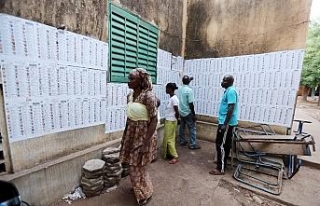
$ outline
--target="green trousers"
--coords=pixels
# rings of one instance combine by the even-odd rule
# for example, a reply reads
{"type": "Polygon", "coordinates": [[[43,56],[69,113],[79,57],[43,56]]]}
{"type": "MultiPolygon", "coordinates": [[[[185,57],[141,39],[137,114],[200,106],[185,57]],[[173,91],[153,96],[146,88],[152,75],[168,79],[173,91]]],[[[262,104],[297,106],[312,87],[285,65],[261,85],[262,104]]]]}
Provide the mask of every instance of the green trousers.
{"type": "Polygon", "coordinates": [[[175,145],[176,140],[177,122],[178,121],[171,121],[165,120],[164,130],[163,147],[163,158],[166,159],[169,157],[177,158],[178,156],[175,145]]]}

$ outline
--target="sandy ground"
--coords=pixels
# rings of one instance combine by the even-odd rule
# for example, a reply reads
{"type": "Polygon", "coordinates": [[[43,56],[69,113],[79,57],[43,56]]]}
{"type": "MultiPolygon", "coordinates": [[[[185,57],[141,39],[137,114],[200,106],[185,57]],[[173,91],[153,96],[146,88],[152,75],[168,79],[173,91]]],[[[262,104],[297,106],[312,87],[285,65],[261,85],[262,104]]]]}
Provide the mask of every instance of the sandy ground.
{"type": "MultiPolygon", "coordinates": [[[[149,169],[154,186],[154,197],[148,206],[171,206],[175,205],[192,206],[218,206],[222,205],[235,206],[250,206],[263,205],[267,206],[290,205],[297,205],[314,206],[319,205],[320,199],[319,195],[320,187],[318,183],[320,180],[320,174],[318,170],[306,167],[302,167],[296,176],[290,180],[283,180],[283,191],[280,196],[270,195],[269,194],[246,186],[233,179],[231,168],[229,168],[224,176],[212,176],[207,173],[214,166],[213,162],[214,154],[214,144],[207,142],[201,142],[202,150],[192,151],[184,147],[178,147],[180,158],[180,162],[175,165],[171,165],[160,158],[157,162],[150,165],[149,169]]],[[[127,176],[121,182],[116,190],[96,197],[75,201],[70,205],[77,206],[131,206],[136,205],[134,195],[131,191],[131,185],[130,180],[127,176]]],[[[51,206],[67,206],[67,203],[62,201],[51,206]]]]}
{"type": "MultiPolygon", "coordinates": [[[[214,167],[213,161],[215,156],[214,143],[200,141],[202,148],[193,152],[186,147],[177,146],[180,157],[180,162],[175,165],[170,165],[159,157],[157,161],[149,166],[149,170],[154,186],[154,195],[152,200],[147,206],[218,206],[222,205],[231,206],[253,206],[260,205],[269,206],[288,205],[315,206],[320,205],[320,183],[320,174],[319,170],[303,166],[297,174],[290,180],[283,180],[283,189],[281,195],[278,196],[269,194],[253,188],[246,186],[232,178],[232,171],[230,166],[224,176],[213,176],[208,174],[208,171],[214,167]]],[[[75,201],[70,205],[77,206],[131,206],[136,205],[134,195],[131,190],[130,178],[126,177],[121,182],[116,190],[108,193],[104,193],[99,196],[75,201]]],[[[305,126],[305,131],[314,133],[316,140],[320,144],[318,135],[320,134],[319,120],[316,115],[319,110],[314,103],[306,103],[298,101],[296,113],[296,117],[311,119],[313,123],[305,126]]],[[[314,153],[313,159],[320,162],[320,148],[317,146],[318,152],[314,153]]],[[[67,206],[67,203],[61,201],[51,206],[67,206]]]]}
{"type": "MultiPolygon", "coordinates": [[[[295,114],[294,119],[297,119],[308,120],[312,122],[311,124],[304,124],[303,129],[303,131],[305,131],[313,135],[314,138],[316,143],[315,145],[316,147],[316,151],[312,152],[312,156],[308,157],[302,157],[300,158],[314,165],[317,165],[320,170],[320,116],[320,109],[317,105],[317,99],[315,98],[310,98],[309,97],[308,102],[303,102],[301,97],[299,97],[297,102],[295,114]]],[[[295,121],[292,129],[296,130],[298,126],[298,125],[295,121]]]]}
{"type": "MultiPolygon", "coordinates": [[[[153,206],[181,205],[188,206],[192,206],[199,205],[203,206],[220,205],[236,206],[245,205],[261,205],[255,201],[261,202],[265,205],[276,206],[281,204],[268,198],[262,196],[245,189],[235,186],[227,180],[231,178],[232,173],[230,167],[225,176],[215,176],[209,175],[208,171],[214,166],[213,162],[214,154],[214,144],[209,142],[201,142],[202,149],[194,151],[190,150],[186,147],[178,147],[180,158],[180,162],[175,165],[171,165],[167,162],[161,159],[149,166],[149,170],[151,175],[154,186],[154,196],[152,200],[148,205],[153,206]]],[[[115,206],[130,206],[136,205],[134,195],[131,191],[131,184],[130,179],[126,176],[122,181],[118,188],[114,191],[95,197],[83,200],[73,202],[72,205],[77,206],[85,206],[93,205],[98,206],[102,205],[115,206]]],[[[62,202],[54,206],[65,206],[69,204],[62,202]]]]}

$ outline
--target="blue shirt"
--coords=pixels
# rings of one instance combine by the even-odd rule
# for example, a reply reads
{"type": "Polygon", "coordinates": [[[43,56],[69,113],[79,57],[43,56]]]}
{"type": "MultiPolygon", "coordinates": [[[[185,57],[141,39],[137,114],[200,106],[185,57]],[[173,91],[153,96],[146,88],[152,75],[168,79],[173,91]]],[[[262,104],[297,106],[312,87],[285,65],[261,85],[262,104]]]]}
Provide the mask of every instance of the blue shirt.
{"type": "Polygon", "coordinates": [[[219,111],[218,118],[219,124],[224,124],[227,115],[228,109],[228,105],[231,104],[235,104],[233,113],[229,122],[229,125],[232,126],[236,126],[238,123],[238,95],[236,91],[234,86],[229,86],[225,91],[223,96],[219,107],[219,111]]]}
{"type": "Polygon", "coordinates": [[[183,118],[191,113],[191,110],[189,104],[194,102],[194,93],[192,89],[187,85],[181,85],[178,90],[179,106],[179,113],[183,118]]]}

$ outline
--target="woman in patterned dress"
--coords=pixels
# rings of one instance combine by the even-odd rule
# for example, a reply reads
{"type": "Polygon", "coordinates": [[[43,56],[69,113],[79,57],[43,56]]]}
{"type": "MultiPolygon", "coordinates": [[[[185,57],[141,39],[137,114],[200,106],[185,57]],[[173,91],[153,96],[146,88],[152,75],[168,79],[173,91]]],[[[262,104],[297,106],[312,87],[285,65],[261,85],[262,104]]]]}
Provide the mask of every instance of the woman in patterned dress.
{"type": "Polygon", "coordinates": [[[130,176],[133,188],[138,204],[139,205],[145,205],[150,201],[153,194],[153,186],[146,168],[154,158],[154,152],[156,149],[156,143],[157,111],[157,100],[152,90],[152,85],[150,76],[147,71],[141,68],[137,68],[130,72],[128,82],[128,87],[134,91],[128,95],[127,116],[128,116],[124,133],[122,139],[120,154],[120,161],[130,165],[130,176]]]}

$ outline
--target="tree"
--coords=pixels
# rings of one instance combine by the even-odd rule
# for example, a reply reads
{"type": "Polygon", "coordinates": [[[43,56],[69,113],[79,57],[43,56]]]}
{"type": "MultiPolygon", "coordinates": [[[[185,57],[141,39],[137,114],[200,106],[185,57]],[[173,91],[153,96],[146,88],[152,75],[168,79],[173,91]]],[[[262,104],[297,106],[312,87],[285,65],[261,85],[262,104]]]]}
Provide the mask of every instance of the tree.
{"type": "MultiPolygon", "coordinates": [[[[305,55],[303,63],[303,65],[301,83],[303,85],[312,88],[319,87],[320,85],[320,25],[319,21],[315,21],[317,22],[311,22],[308,32],[307,42],[305,55]]],[[[319,97],[318,106],[320,106],[320,99],[319,97]]]]}

